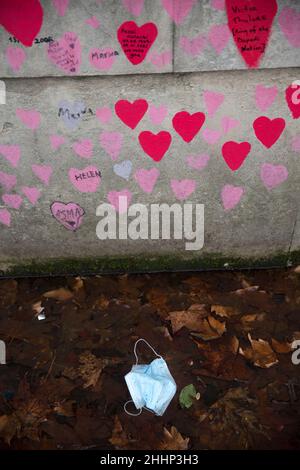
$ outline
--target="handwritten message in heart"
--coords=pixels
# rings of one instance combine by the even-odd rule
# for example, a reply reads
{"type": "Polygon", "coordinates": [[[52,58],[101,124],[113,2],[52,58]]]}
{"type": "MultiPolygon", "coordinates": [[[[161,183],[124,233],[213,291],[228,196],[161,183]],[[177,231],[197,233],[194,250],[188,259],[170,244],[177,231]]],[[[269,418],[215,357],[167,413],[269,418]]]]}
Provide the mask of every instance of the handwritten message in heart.
{"type": "Polygon", "coordinates": [[[68,230],[75,231],[79,228],[82,223],[85,212],[83,208],[78,204],[73,202],[65,203],[56,201],[51,204],[50,209],[52,214],[54,218],[68,230]]]}
{"type": "Polygon", "coordinates": [[[88,166],[81,170],[76,168],[70,168],[69,173],[69,178],[74,187],[81,192],[86,193],[91,193],[97,191],[98,188],[101,182],[101,172],[94,166],[88,166]]]}
{"type": "Polygon", "coordinates": [[[61,38],[55,41],[50,42],[47,48],[47,53],[50,60],[54,64],[66,73],[71,75],[75,74],[79,71],[81,64],[81,47],[79,39],[75,32],[66,32],[61,38]]]}
{"type": "Polygon", "coordinates": [[[146,23],[139,28],[134,21],[129,21],[122,24],[118,29],[117,34],[118,40],[125,54],[128,59],[133,65],[137,65],[141,63],[145,58],[150,48],[154,42],[157,36],[158,32],[156,25],[153,23],[146,23]]]}

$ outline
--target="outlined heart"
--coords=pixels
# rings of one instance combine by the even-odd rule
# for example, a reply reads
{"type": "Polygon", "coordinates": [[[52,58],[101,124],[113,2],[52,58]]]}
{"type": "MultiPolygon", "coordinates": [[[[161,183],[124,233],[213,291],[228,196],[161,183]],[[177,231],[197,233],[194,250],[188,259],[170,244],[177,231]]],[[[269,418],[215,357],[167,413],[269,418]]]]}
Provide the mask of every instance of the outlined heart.
{"type": "Polygon", "coordinates": [[[147,23],[139,27],[138,27],[136,23],[132,21],[129,21],[124,23],[118,28],[117,33],[117,37],[123,51],[127,58],[133,65],[137,65],[143,62],[149,50],[153,44],[156,39],[158,32],[156,25],[153,23],[147,23]]]}
{"type": "Polygon", "coordinates": [[[115,105],[115,112],[121,121],[131,129],[135,129],[139,122],[141,121],[148,109],[148,102],[144,99],[137,99],[132,103],[126,100],[119,100],[115,105]]]}
{"type": "Polygon", "coordinates": [[[242,0],[226,0],[226,8],[228,21],[228,25],[238,50],[248,67],[253,68],[257,67],[265,51],[270,35],[273,21],[277,13],[277,0],[271,0],[264,1],[260,0],[252,0],[248,1],[242,0]],[[259,24],[257,19],[259,17],[259,24]]]}
{"type": "Polygon", "coordinates": [[[85,212],[83,208],[78,204],[73,202],[65,203],[58,201],[56,201],[51,204],[50,209],[53,217],[68,230],[75,231],[79,228],[82,223],[85,212]]]}
{"type": "Polygon", "coordinates": [[[261,116],[254,120],[253,124],[253,128],[256,136],[259,141],[267,148],[272,147],[277,141],[280,137],[282,133],[285,128],[285,120],[282,118],[269,119],[269,118],[265,116],[261,116]]]}
{"type": "Polygon", "coordinates": [[[241,143],[233,141],[227,141],[222,147],[222,154],[225,161],[229,168],[233,171],[238,170],[248,155],[251,149],[251,146],[249,142],[241,142],[241,143]]]}
{"type": "Polygon", "coordinates": [[[144,131],[139,134],[139,141],[141,146],[146,154],[150,156],[154,161],[158,162],[162,159],[169,148],[171,144],[172,138],[170,133],[166,131],[162,131],[157,134],[155,134],[150,131],[144,131]]]}
{"type": "Polygon", "coordinates": [[[286,101],[291,112],[292,116],[294,119],[298,119],[300,116],[300,84],[296,84],[292,83],[285,91],[285,93],[286,101]]]}
{"type": "Polygon", "coordinates": [[[205,120],[205,114],[201,112],[197,112],[193,114],[191,114],[186,111],[183,111],[176,113],[172,120],[172,123],[175,130],[182,138],[187,143],[191,142],[201,128],[205,120]]]}
{"type": "Polygon", "coordinates": [[[40,30],[43,22],[43,10],[39,0],[0,0],[0,23],[7,31],[18,39],[21,43],[27,47],[32,47],[33,42],[40,30]]]}

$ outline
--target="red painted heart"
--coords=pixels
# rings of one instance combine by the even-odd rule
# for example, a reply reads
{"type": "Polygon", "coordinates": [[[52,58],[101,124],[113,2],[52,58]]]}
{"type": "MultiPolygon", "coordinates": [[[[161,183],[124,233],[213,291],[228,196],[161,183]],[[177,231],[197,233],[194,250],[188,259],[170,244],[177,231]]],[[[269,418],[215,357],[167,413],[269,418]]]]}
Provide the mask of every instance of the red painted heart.
{"type": "Polygon", "coordinates": [[[13,35],[24,45],[28,47],[32,46],[34,40],[41,28],[43,20],[43,10],[39,0],[0,0],[0,23],[9,33],[13,35]]]}
{"type": "Polygon", "coordinates": [[[264,116],[257,118],[253,123],[253,128],[256,136],[265,147],[268,148],[272,147],[281,135],[285,127],[285,120],[282,118],[276,118],[272,120],[264,116]]]}
{"type": "Polygon", "coordinates": [[[277,12],[277,4],[276,0],[269,0],[265,1],[259,0],[226,0],[226,6],[228,21],[228,25],[238,49],[247,66],[252,68],[257,67],[261,58],[265,51],[271,31],[272,24],[277,12]]]}
{"type": "Polygon", "coordinates": [[[192,141],[195,136],[201,128],[205,120],[205,114],[201,112],[193,113],[195,114],[190,114],[184,110],[180,112],[176,113],[172,120],[173,126],[175,130],[182,138],[186,142],[192,141]]]}
{"type": "Polygon", "coordinates": [[[135,128],[141,120],[145,114],[148,108],[148,104],[146,100],[142,99],[138,99],[132,103],[126,100],[119,100],[115,105],[115,111],[117,115],[123,123],[132,129],[136,129],[135,128]]]}
{"type": "Polygon", "coordinates": [[[162,131],[157,134],[153,134],[152,132],[148,131],[144,131],[139,134],[139,141],[141,146],[146,154],[150,156],[154,161],[160,161],[163,157],[167,151],[170,146],[172,138],[170,133],[166,131],[162,131]]]}
{"type": "Polygon", "coordinates": [[[298,119],[300,116],[300,85],[295,84],[291,84],[285,91],[286,101],[294,119],[298,119]]]}
{"type": "Polygon", "coordinates": [[[133,65],[137,65],[141,63],[145,58],[148,52],[155,40],[157,36],[158,32],[156,25],[153,23],[146,23],[139,28],[134,21],[129,21],[124,23],[118,28],[117,33],[117,37],[120,44],[125,54],[128,59],[133,65]]]}
{"type": "Polygon", "coordinates": [[[233,171],[239,169],[242,164],[251,150],[251,146],[249,142],[242,142],[240,143],[232,141],[229,141],[223,144],[222,150],[222,154],[225,161],[229,168],[233,171]]]}

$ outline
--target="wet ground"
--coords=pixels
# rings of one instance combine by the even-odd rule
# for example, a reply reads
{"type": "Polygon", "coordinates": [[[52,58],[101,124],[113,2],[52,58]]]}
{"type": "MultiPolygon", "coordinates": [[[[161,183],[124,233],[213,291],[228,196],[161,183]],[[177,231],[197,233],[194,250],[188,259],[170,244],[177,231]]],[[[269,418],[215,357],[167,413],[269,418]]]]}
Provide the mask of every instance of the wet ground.
{"type": "MultiPolygon", "coordinates": [[[[29,279],[0,281],[0,339],[6,343],[6,365],[0,365],[0,449],[171,449],[300,449],[300,366],[292,362],[293,344],[300,336],[300,268],[285,270],[276,270],[167,274],[29,279]],[[123,377],[134,363],[133,347],[136,340],[143,337],[165,358],[177,385],[177,393],[163,416],[158,417],[146,411],[137,417],[126,416],[122,406],[130,397],[123,377]]],[[[154,355],[140,343],[139,350],[143,362],[150,362],[154,355]]],[[[300,354],[294,353],[294,362],[300,362],[300,354]]]]}

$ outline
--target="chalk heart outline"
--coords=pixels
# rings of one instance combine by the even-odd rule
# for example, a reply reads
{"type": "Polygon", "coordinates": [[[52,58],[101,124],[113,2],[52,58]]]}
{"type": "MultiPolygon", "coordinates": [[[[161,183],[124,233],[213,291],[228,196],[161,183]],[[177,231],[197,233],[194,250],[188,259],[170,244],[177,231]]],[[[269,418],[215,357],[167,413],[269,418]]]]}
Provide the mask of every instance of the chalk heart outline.
{"type": "Polygon", "coordinates": [[[253,124],[253,128],[256,136],[259,141],[267,148],[271,148],[277,141],[279,139],[285,128],[285,120],[282,118],[277,118],[271,119],[265,116],[260,116],[254,120],[253,124]]]}
{"type": "Polygon", "coordinates": [[[142,190],[146,193],[150,194],[153,190],[158,178],[160,174],[159,170],[156,168],[152,168],[150,169],[139,169],[135,171],[134,177],[137,182],[142,190]]]}
{"type": "Polygon", "coordinates": [[[26,59],[26,54],[24,50],[19,47],[9,46],[8,46],[6,50],[6,59],[9,65],[12,69],[15,72],[19,72],[22,67],[22,66],[26,59]]]}
{"type": "Polygon", "coordinates": [[[153,23],[146,23],[139,27],[134,21],[128,21],[122,24],[121,24],[117,31],[117,37],[123,51],[128,60],[134,65],[138,65],[143,62],[156,39],[158,34],[157,26],[153,23]],[[144,48],[140,54],[132,54],[131,49],[127,46],[129,37],[130,38],[131,32],[134,32],[135,36],[143,39],[142,41],[137,39],[137,44],[134,46],[130,46],[134,49],[141,46],[140,42],[144,43],[146,37],[149,42],[144,48]],[[130,33],[127,33],[128,30],[130,33]]]}
{"type": "Polygon", "coordinates": [[[126,189],[124,189],[120,191],[111,191],[107,194],[107,198],[110,204],[115,208],[116,212],[120,213],[125,213],[127,210],[132,198],[132,194],[130,190],[126,189]],[[125,204],[122,208],[122,204],[120,208],[120,198],[126,198],[126,200],[124,200],[125,204]]]}
{"type": "Polygon", "coordinates": [[[7,209],[3,208],[2,210],[0,207],[0,222],[4,225],[5,225],[9,227],[11,223],[11,217],[10,213],[7,209]]]}
{"type": "Polygon", "coordinates": [[[91,193],[96,192],[101,183],[101,177],[97,175],[99,171],[97,167],[91,165],[81,169],[74,168],[70,168],[68,174],[69,174],[69,178],[74,187],[78,190],[83,193],[91,193]],[[80,178],[80,175],[90,173],[95,174],[95,176],[90,175],[90,177],[84,178],[80,178]]]}
{"type": "Polygon", "coordinates": [[[210,156],[207,154],[201,154],[199,155],[190,155],[186,157],[187,165],[191,168],[200,171],[204,169],[207,165],[210,159],[210,156]]]}
{"type": "Polygon", "coordinates": [[[178,25],[182,24],[187,16],[189,15],[192,9],[196,2],[196,0],[161,0],[163,6],[165,10],[173,21],[178,25]]]}
{"type": "Polygon", "coordinates": [[[24,125],[28,128],[32,130],[35,130],[39,128],[41,121],[41,115],[38,111],[34,110],[28,110],[21,108],[17,108],[16,111],[16,115],[24,125]]]}
{"type": "Polygon", "coordinates": [[[221,193],[221,197],[224,210],[227,211],[232,210],[240,201],[244,193],[244,188],[236,186],[230,185],[225,185],[222,189],[221,193]]]}
{"type": "Polygon", "coordinates": [[[85,213],[84,209],[78,204],[73,202],[65,203],[58,201],[56,201],[51,204],[50,208],[52,216],[62,225],[67,229],[74,232],[80,227],[83,221],[83,217],[85,213]],[[65,215],[66,212],[68,212],[68,216],[65,215]]]}
{"type": "Polygon", "coordinates": [[[267,163],[265,163],[261,166],[261,170],[260,173],[261,179],[265,187],[269,190],[271,190],[276,187],[283,183],[288,177],[288,172],[287,168],[283,165],[275,165],[267,163]]]}
{"type": "Polygon", "coordinates": [[[284,7],[282,10],[278,20],[279,25],[282,32],[292,47],[300,48],[300,11],[296,11],[294,8],[284,7]]]}
{"type": "Polygon", "coordinates": [[[102,131],[99,137],[99,141],[100,145],[106,152],[111,158],[114,162],[115,161],[117,160],[120,154],[123,144],[123,134],[116,132],[102,131]]]}
{"type": "Polygon", "coordinates": [[[12,194],[6,193],[2,195],[2,199],[5,204],[9,207],[15,209],[19,209],[21,205],[23,200],[21,196],[17,194],[12,194]]]}
{"type": "Polygon", "coordinates": [[[196,187],[196,181],[191,179],[186,179],[180,180],[172,179],[170,182],[171,188],[173,192],[178,200],[184,200],[186,199],[195,191],[196,187]]]}
{"type": "Polygon", "coordinates": [[[265,111],[271,106],[276,98],[278,93],[278,89],[276,85],[272,87],[266,87],[263,85],[258,84],[256,87],[255,92],[255,97],[256,105],[260,110],[264,112],[265,111]]]}
{"type": "Polygon", "coordinates": [[[126,180],[129,180],[132,170],[132,162],[129,160],[125,160],[121,162],[116,164],[113,166],[113,170],[116,175],[121,177],[126,180]]]}
{"type": "Polygon", "coordinates": [[[79,38],[76,33],[72,32],[65,32],[62,37],[54,41],[50,42],[47,48],[47,55],[50,61],[57,67],[64,72],[69,75],[73,75],[79,72],[81,65],[81,46],[79,38]]]}
{"type": "Polygon", "coordinates": [[[6,173],[1,171],[0,172],[0,185],[2,185],[4,187],[5,191],[9,191],[16,186],[17,181],[17,177],[15,175],[6,173]]]}
{"type": "Polygon", "coordinates": [[[19,145],[0,145],[0,154],[9,162],[12,167],[17,168],[21,157],[21,149],[19,145]]]}
{"type": "Polygon", "coordinates": [[[89,60],[91,65],[98,70],[100,70],[109,71],[112,67],[116,59],[116,56],[114,55],[114,51],[115,50],[110,47],[105,47],[101,48],[94,48],[90,49],[89,56],[89,60]],[[107,54],[111,56],[105,57],[100,57],[101,54],[107,54]]]}

